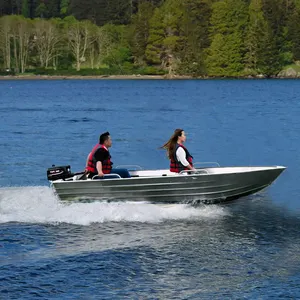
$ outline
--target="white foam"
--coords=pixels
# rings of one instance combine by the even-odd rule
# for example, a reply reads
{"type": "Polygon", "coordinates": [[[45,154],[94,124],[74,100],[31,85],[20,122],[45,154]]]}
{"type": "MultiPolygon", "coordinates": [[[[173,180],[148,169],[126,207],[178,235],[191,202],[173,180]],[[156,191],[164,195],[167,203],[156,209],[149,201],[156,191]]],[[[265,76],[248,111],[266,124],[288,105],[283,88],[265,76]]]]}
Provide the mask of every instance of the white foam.
{"type": "Polygon", "coordinates": [[[124,202],[110,203],[104,202],[80,203],[72,203],[68,204],[62,203],[55,197],[51,188],[43,186],[37,187],[26,187],[4,188],[0,188],[0,223],[13,222],[38,223],[48,223],[52,224],[65,223],[84,225],[88,225],[92,223],[117,222],[134,222],[155,223],[167,220],[200,219],[213,218],[219,218],[228,214],[225,208],[213,205],[195,208],[185,204],[163,205],[158,205],[142,202],[124,202]]]}

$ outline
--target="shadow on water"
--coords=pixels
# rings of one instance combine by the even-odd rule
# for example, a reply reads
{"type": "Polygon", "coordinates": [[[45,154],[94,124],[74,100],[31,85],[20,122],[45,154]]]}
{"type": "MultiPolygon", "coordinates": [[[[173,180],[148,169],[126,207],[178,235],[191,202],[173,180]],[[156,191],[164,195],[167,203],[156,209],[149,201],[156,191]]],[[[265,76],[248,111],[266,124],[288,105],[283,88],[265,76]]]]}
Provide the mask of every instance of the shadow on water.
{"type": "Polygon", "coordinates": [[[255,196],[243,198],[250,201],[238,201],[230,203],[226,206],[231,213],[226,219],[224,225],[227,232],[235,232],[235,233],[246,237],[254,234],[258,241],[261,241],[273,243],[283,243],[294,239],[299,241],[300,215],[280,206],[276,206],[268,196],[264,195],[263,196],[255,195],[255,196]]]}

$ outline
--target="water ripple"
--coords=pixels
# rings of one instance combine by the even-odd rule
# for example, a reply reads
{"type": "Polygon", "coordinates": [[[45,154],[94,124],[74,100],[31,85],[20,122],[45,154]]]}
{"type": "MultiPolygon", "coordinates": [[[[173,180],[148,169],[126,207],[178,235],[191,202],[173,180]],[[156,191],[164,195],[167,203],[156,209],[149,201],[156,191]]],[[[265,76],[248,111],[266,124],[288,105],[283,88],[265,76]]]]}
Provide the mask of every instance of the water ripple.
{"type": "Polygon", "coordinates": [[[0,189],[0,290],[2,299],[257,299],[300,298],[300,240],[299,236],[300,220],[299,183],[300,174],[299,133],[299,80],[215,80],[165,81],[161,80],[119,81],[84,80],[10,81],[1,82],[0,126],[1,130],[0,189]],[[162,206],[145,203],[100,203],[60,203],[48,186],[46,172],[47,166],[71,164],[73,171],[83,170],[87,155],[97,141],[101,132],[110,131],[113,139],[112,155],[115,165],[137,164],[147,168],[167,168],[169,164],[165,152],[158,148],[165,143],[175,129],[183,127],[188,134],[186,145],[197,161],[217,161],[222,165],[285,165],[289,168],[267,191],[224,206],[192,207],[185,205],[162,206]]]}

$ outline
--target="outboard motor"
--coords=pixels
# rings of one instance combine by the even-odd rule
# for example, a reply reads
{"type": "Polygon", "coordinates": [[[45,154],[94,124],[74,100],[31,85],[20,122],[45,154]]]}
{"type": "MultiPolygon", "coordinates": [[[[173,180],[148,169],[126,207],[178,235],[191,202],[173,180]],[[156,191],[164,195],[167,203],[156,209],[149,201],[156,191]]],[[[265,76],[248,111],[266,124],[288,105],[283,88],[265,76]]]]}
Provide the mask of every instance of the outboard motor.
{"type": "Polygon", "coordinates": [[[64,166],[58,166],[52,165],[52,167],[47,169],[47,176],[48,180],[52,181],[60,179],[64,179],[72,177],[74,175],[71,173],[71,169],[70,165],[64,166]]]}

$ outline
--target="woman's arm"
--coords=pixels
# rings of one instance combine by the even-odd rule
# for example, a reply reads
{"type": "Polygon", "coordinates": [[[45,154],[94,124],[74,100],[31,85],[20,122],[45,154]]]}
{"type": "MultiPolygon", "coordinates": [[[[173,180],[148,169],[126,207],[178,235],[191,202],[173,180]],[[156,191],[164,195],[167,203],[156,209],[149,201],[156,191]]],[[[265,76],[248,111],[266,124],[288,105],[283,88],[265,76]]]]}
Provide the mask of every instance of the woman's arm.
{"type": "Polygon", "coordinates": [[[195,170],[194,169],[189,163],[186,158],[186,153],[182,147],[178,147],[177,152],[176,150],[176,155],[177,159],[182,165],[191,170],[195,170]]]}

